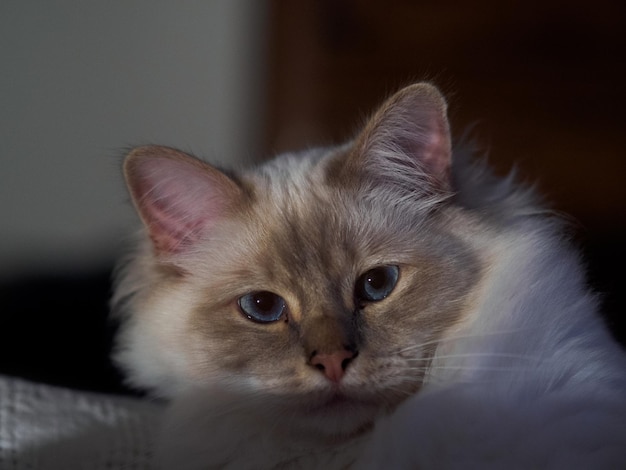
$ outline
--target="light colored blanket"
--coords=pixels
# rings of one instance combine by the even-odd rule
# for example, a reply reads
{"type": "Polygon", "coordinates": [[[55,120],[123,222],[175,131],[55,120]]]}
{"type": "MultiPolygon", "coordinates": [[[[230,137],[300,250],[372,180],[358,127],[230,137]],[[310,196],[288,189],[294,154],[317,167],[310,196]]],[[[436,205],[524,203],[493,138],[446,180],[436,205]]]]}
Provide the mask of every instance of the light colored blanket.
{"type": "Polygon", "coordinates": [[[139,470],[152,468],[151,460],[153,441],[161,410],[158,404],[130,398],[104,395],[59,388],[0,375],[0,470],[55,470],[59,469],[76,470],[124,469],[139,470]]]}

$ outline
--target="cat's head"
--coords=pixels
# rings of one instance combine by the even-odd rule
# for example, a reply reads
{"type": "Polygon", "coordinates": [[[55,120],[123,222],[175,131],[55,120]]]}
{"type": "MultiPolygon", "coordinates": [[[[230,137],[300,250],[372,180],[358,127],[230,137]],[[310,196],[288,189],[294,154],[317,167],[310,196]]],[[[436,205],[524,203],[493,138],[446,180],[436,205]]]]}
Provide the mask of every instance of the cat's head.
{"type": "Polygon", "coordinates": [[[455,215],[450,174],[451,148],[445,102],[437,90],[428,84],[417,84],[398,92],[378,110],[355,139],[344,146],[284,155],[260,167],[241,174],[229,174],[176,150],[154,146],[137,148],[125,160],[125,173],[132,199],[145,226],[145,241],[120,278],[115,301],[125,316],[116,358],[128,372],[130,383],[170,397],[189,387],[223,385],[283,397],[286,409],[318,418],[331,417],[344,431],[369,421],[379,412],[391,409],[420,388],[439,337],[462,317],[467,298],[480,270],[474,255],[460,237],[465,219],[455,215]]]}

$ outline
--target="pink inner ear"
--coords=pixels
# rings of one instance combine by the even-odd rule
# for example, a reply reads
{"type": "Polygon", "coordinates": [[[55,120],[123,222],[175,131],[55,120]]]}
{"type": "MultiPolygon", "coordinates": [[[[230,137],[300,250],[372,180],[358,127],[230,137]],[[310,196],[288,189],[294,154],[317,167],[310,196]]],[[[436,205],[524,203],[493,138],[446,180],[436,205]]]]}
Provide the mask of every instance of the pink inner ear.
{"type": "Polygon", "coordinates": [[[449,173],[451,162],[451,145],[447,121],[442,121],[442,116],[432,116],[429,128],[429,132],[423,136],[423,142],[419,142],[415,150],[416,156],[429,173],[440,183],[447,183],[450,177],[449,173]]]}
{"type": "Polygon", "coordinates": [[[157,253],[180,253],[191,246],[221,218],[238,192],[238,188],[234,182],[225,175],[214,168],[180,152],[169,149],[149,147],[137,149],[129,155],[125,166],[127,180],[133,199],[142,219],[147,227],[157,253]]]}
{"type": "Polygon", "coordinates": [[[369,151],[378,161],[377,166],[385,166],[386,162],[391,163],[388,157],[393,156],[393,162],[396,168],[400,168],[401,159],[405,159],[404,167],[408,172],[412,168],[419,169],[433,184],[438,189],[447,189],[449,185],[449,172],[451,161],[451,144],[445,101],[435,87],[425,84],[418,84],[406,88],[397,93],[380,109],[366,133],[369,151]]]}

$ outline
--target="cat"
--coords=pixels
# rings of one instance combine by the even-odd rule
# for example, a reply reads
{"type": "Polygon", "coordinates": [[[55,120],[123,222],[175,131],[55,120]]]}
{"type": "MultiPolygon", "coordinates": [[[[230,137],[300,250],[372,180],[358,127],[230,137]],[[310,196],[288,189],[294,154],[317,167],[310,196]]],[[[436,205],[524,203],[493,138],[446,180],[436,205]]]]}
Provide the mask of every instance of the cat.
{"type": "Polygon", "coordinates": [[[179,150],[157,146],[136,147],[125,159],[124,172],[131,197],[144,226],[139,247],[120,272],[112,304],[122,325],[114,358],[127,373],[128,383],[171,401],[163,422],[155,459],[162,468],[226,468],[230,469],[309,468],[421,469],[438,468],[626,468],[626,357],[598,315],[598,299],[587,287],[581,261],[567,238],[565,222],[545,207],[533,189],[494,175],[484,162],[461,148],[452,149],[446,100],[433,84],[419,82],[395,93],[373,114],[356,137],[343,145],[284,154],[253,169],[237,172],[223,171],[179,150]]]}

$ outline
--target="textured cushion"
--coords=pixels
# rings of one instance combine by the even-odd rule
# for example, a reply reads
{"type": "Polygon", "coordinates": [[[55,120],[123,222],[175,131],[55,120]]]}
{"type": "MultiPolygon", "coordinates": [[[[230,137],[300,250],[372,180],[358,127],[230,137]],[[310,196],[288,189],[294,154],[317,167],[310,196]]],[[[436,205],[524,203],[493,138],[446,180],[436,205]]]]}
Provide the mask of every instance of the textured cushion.
{"type": "Polygon", "coordinates": [[[153,441],[161,410],[160,404],[125,397],[111,396],[78,391],[29,382],[11,377],[0,376],[0,468],[4,470],[75,469],[148,469],[152,467],[151,460],[153,441]]]}

